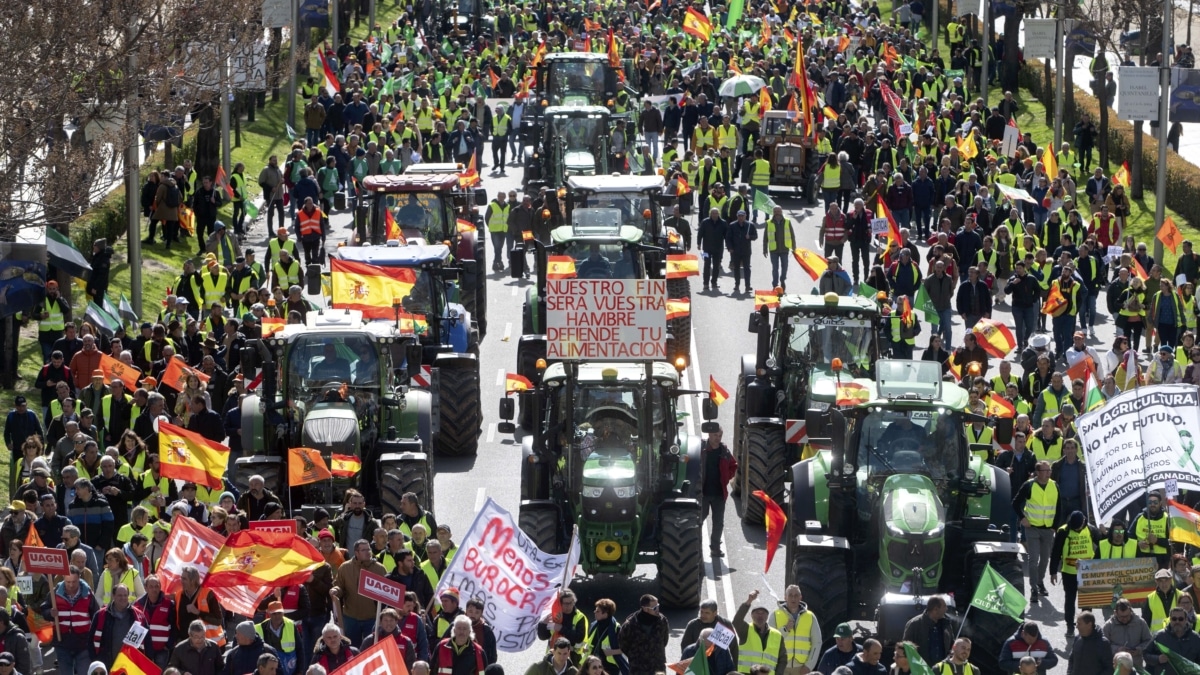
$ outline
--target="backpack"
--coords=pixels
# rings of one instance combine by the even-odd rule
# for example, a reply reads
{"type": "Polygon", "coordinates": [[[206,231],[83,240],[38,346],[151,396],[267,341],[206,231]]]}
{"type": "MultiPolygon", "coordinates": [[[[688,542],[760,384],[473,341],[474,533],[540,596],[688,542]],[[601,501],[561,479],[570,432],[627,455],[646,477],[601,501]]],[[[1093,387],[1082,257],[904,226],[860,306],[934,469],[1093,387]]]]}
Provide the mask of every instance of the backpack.
{"type": "Polygon", "coordinates": [[[177,186],[168,186],[167,192],[165,196],[165,205],[170,208],[177,208],[181,205],[182,197],[180,190],[177,186]]]}

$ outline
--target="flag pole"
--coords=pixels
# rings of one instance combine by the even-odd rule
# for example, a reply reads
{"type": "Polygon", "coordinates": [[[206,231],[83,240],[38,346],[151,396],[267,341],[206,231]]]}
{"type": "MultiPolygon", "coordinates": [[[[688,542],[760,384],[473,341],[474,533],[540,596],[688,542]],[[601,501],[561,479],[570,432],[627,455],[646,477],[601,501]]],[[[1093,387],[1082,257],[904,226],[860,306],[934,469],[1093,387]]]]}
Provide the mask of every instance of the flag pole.
{"type": "Polygon", "coordinates": [[[955,638],[956,641],[961,635],[962,631],[964,627],[972,605],[969,604],[966,611],[964,613],[957,632],[955,638]]]}

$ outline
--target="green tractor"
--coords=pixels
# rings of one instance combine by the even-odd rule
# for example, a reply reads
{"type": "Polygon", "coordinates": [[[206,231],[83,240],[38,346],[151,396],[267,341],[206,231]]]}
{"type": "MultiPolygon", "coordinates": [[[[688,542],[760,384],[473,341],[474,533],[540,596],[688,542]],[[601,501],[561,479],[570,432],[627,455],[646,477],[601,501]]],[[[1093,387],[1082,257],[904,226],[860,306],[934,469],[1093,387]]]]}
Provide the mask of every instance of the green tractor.
{"type": "MultiPolygon", "coordinates": [[[[880,360],[876,365],[876,378],[862,399],[851,405],[810,411],[806,419],[809,437],[822,439],[828,447],[791,467],[792,488],[787,538],[787,582],[797,584],[828,636],[839,623],[855,620],[876,621],[875,637],[886,645],[900,641],[906,621],[921,612],[930,595],[945,594],[949,606],[964,612],[988,564],[1015,588],[1023,591],[1023,548],[1008,541],[1008,523],[1012,522],[1011,488],[1008,473],[973,455],[964,429],[976,416],[964,412],[968,397],[965,389],[941,382],[941,365],[930,361],[880,360]]],[[[1018,622],[1006,616],[977,610],[971,613],[962,633],[973,640],[973,660],[984,673],[999,675],[998,660],[1003,641],[1015,631],[1018,622]]]]}
{"type": "Polygon", "coordinates": [[[531,139],[524,168],[523,181],[527,194],[546,186],[556,189],[564,185],[568,177],[602,175],[608,174],[612,131],[609,126],[616,122],[610,119],[610,111],[605,106],[552,106],[545,109],[542,115],[542,134],[531,139]]]}
{"type": "Polygon", "coordinates": [[[843,297],[830,293],[822,295],[781,295],[772,326],[770,311],[764,306],[750,315],[750,332],[757,335],[757,353],[743,355],[736,393],[733,450],[739,461],[739,472],[734,484],[734,493],[743,497],[743,521],[753,524],[763,523],[764,503],[750,495],[759,489],[782,504],[789,467],[815,451],[804,422],[808,408],[826,408],[835,403],[838,382],[869,387],[873,365],[878,357],[878,307],[872,299],[857,296],[843,297]],[[833,373],[835,359],[842,364],[842,373],[833,373]]]}
{"type": "Polygon", "coordinates": [[[436,403],[429,392],[409,388],[410,377],[421,370],[422,347],[412,335],[400,334],[392,323],[364,321],[360,311],[327,309],[309,314],[305,324],[288,325],[268,338],[250,341],[241,353],[243,372],[250,374],[261,368],[262,378],[259,390],[246,396],[242,404],[241,434],[250,455],[237,458],[233,474],[236,485],[244,492],[252,475],[262,475],[267,487],[306,515],[318,506],[340,508],[346,489],[356,488],[366,496],[367,503],[386,512],[398,513],[402,494],[413,491],[426,508],[433,507],[432,450],[438,430],[436,403]],[[355,457],[362,466],[358,474],[300,486],[288,485],[288,450],[298,447],[316,448],[328,465],[332,454],[355,457]]]}
{"type": "MultiPolygon", "coordinates": [[[[573,527],[577,526],[581,544],[580,562],[586,574],[632,575],[638,564],[656,564],[662,601],[665,606],[694,608],[699,603],[703,573],[701,526],[703,521],[699,500],[701,438],[687,431],[677,399],[681,396],[708,394],[679,388],[684,359],[674,367],[662,361],[604,362],[565,361],[547,366],[537,386],[520,394],[537,423],[522,443],[520,527],[544,552],[564,553],[568,548],[573,527]]],[[[500,400],[501,432],[515,432],[513,398],[500,400]]],[[[702,404],[705,434],[715,427],[716,405],[706,397],[702,404]]]]}

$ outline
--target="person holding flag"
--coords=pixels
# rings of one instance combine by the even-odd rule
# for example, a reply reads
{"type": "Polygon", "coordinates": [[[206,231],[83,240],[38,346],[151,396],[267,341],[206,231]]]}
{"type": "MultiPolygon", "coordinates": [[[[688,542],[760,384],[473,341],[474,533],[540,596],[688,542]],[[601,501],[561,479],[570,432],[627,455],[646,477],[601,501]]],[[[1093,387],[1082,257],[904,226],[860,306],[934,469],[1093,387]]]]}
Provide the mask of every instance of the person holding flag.
{"type": "Polygon", "coordinates": [[[723,431],[719,427],[710,432],[701,452],[701,477],[702,513],[705,518],[711,513],[712,518],[710,533],[710,551],[713,558],[718,558],[724,556],[721,546],[723,535],[725,508],[728,497],[728,484],[737,472],[738,464],[731,451],[722,441],[723,431]]]}
{"type": "MultiPolygon", "coordinates": [[[[1172,607],[1169,613],[1169,623],[1166,619],[1160,624],[1161,628],[1154,631],[1154,639],[1145,651],[1147,670],[1154,675],[1190,675],[1198,671],[1196,662],[1200,662],[1200,636],[1195,632],[1192,619],[1184,608],[1172,607]]],[[[1158,574],[1166,572],[1169,578],[1170,573],[1161,569],[1158,574]]]]}
{"type": "Polygon", "coordinates": [[[748,672],[754,666],[765,666],[778,675],[786,671],[787,654],[782,633],[768,623],[771,611],[767,606],[761,603],[755,603],[759,595],[759,591],[755,590],[750,592],[733,617],[733,623],[738,639],[739,661],[738,666],[740,672],[748,672]],[[751,624],[746,623],[747,612],[751,617],[751,624]]]}

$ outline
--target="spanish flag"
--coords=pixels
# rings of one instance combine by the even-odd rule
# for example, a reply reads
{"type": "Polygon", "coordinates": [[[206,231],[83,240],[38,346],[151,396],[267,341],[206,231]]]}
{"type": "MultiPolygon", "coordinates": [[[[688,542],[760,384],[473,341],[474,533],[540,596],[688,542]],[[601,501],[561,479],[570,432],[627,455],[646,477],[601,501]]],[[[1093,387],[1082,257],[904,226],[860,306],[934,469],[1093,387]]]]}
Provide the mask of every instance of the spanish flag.
{"type": "Polygon", "coordinates": [[[699,259],[693,254],[673,254],[667,255],[666,264],[666,279],[676,279],[690,277],[699,275],[699,259]]]}
{"type": "Polygon", "coordinates": [[[1112,176],[1111,181],[1113,185],[1120,185],[1128,189],[1129,189],[1131,182],[1131,173],[1128,161],[1125,161],[1121,166],[1112,176]]]}
{"type": "Polygon", "coordinates": [[[408,268],[388,268],[334,258],[331,262],[332,308],[361,310],[365,318],[378,319],[392,319],[395,315],[394,302],[404,298],[411,292],[416,282],[416,272],[408,268]]]}
{"type": "Polygon", "coordinates": [[[279,532],[259,530],[242,530],[229,536],[221,550],[216,554],[205,578],[204,585],[210,588],[233,587],[286,587],[307,581],[313,570],[324,564],[324,557],[313,544],[291,532],[279,532]]]}
{"type": "Polygon", "coordinates": [[[1041,313],[1048,315],[1052,315],[1067,304],[1067,300],[1063,295],[1057,284],[1052,284],[1045,301],[1041,309],[1041,313]]]}
{"type": "Polygon", "coordinates": [[[608,30],[607,52],[610,66],[615,69],[621,69],[621,60],[619,46],[611,25],[608,30]]]}
{"type": "Polygon", "coordinates": [[[160,675],[161,669],[150,659],[137,649],[128,644],[123,644],[119,654],[112,664],[110,671],[111,675],[160,675]]]}
{"type": "Polygon", "coordinates": [[[456,224],[458,233],[474,232],[477,231],[477,227],[469,221],[462,219],[456,219],[456,224]]]}
{"type": "Polygon", "coordinates": [[[512,373],[506,373],[505,391],[507,395],[516,392],[529,390],[533,388],[532,382],[527,378],[521,375],[512,373]]]}
{"type": "Polygon", "coordinates": [[[384,208],[385,218],[385,240],[397,240],[402,245],[407,244],[406,239],[402,233],[401,229],[398,225],[390,208],[384,208]]]}
{"type": "Polygon", "coordinates": [[[357,457],[349,455],[331,454],[330,469],[332,475],[340,477],[352,477],[358,473],[361,469],[361,460],[357,457]]]}
{"type": "Polygon", "coordinates": [[[1143,281],[1148,281],[1148,276],[1147,272],[1138,260],[1134,257],[1132,258],[1133,266],[1133,272],[1135,276],[1143,281]]]}
{"type": "Polygon", "coordinates": [[[725,402],[728,398],[728,392],[721,387],[716,381],[714,377],[710,375],[710,397],[718,406],[725,402]]]}
{"type": "Polygon", "coordinates": [[[340,79],[336,71],[331,65],[326,58],[326,53],[329,51],[326,43],[317,51],[318,60],[326,80],[325,87],[330,96],[341,91],[340,79]]]}
{"type": "Polygon", "coordinates": [[[1057,161],[1054,154],[1053,148],[1047,146],[1044,150],[1041,159],[1047,176],[1052,180],[1058,176],[1058,168],[1057,161]]]}
{"type": "Polygon", "coordinates": [[[428,328],[428,323],[425,314],[412,314],[400,312],[397,328],[400,332],[417,334],[424,333],[428,328]]]}
{"type": "Polygon", "coordinates": [[[839,382],[836,387],[835,398],[835,405],[840,406],[853,406],[870,400],[870,394],[866,387],[860,384],[852,382],[843,383],[839,382]]]}
{"type": "Polygon", "coordinates": [[[547,52],[547,48],[545,43],[539,43],[535,49],[530,64],[531,67],[536,67],[541,64],[547,52]]]}
{"type": "Polygon", "coordinates": [[[1200,546],[1200,513],[1174,500],[1169,500],[1170,535],[1172,540],[1190,544],[1194,546],[1200,546]]]}
{"type": "Polygon", "coordinates": [[[779,297],[774,290],[755,290],[754,294],[755,310],[759,310],[763,307],[772,308],[778,308],[780,301],[779,297]]]}
{"type": "Polygon", "coordinates": [[[264,338],[271,337],[277,332],[282,330],[286,324],[285,320],[281,318],[264,317],[261,319],[262,337],[264,338]]]}
{"type": "Polygon", "coordinates": [[[575,261],[571,256],[563,255],[552,255],[547,257],[547,279],[570,279],[576,277],[575,261]]]}
{"type": "Polygon", "coordinates": [[[313,448],[301,447],[289,448],[288,461],[289,485],[298,486],[332,479],[332,475],[319,451],[313,448]]]}
{"type": "Polygon", "coordinates": [[[812,251],[802,247],[797,247],[792,253],[797,262],[809,275],[815,282],[828,268],[828,263],[826,259],[820,255],[812,251]]]}
{"type": "Polygon", "coordinates": [[[702,13],[693,8],[688,8],[683,20],[683,31],[696,37],[703,41],[708,42],[711,38],[713,29],[710,20],[702,13]]]}
{"type": "Polygon", "coordinates": [[[1016,347],[1016,341],[1011,331],[1006,325],[992,319],[984,318],[979,320],[972,330],[982,348],[989,354],[996,358],[1003,359],[1016,347]]]}
{"type": "Polygon", "coordinates": [[[137,388],[138,382],[142,375],[141,371],[132,365],[128,365],[106,354],[101,354],[100,358],[99,369],[103,371],[106,383],[110,383],[115,379],[121,380],[127,390],[131,391],[137,388]]]}
{"type": "Polygon", "coordinates": [[[159,423],[159,443],[160,473],[162,477],[178,479],[191,482],[214,489],[222,489],[223,479],[227,466],[230,449],[222,444],[209,440],[198,433],[164,422],[159,423]]]}
{"type": "Polygon", "coordinates": [[[894,217],[889,208],[883,200],[879,200],[876,209],[877,217],[886,218],[888,222],[887,238],[889,242],[893,242],[900,247],[904,243],[901,239],[901,233],[894,217]]]}
{"type": "Polygon", "coordinates": [[[787,516],[781,507],[764,491],[759,490],[752,493],[756,497],[763,501],[765,508],[764,524],[767,532],[766,550],[766,559],[764,573],[768,572],[773,560],[774,555],[785,531],[787,522],[787,516]]]}
{"type": "Polygon", "coordinates": [[[988,416],[1003,418],[1015,418],[1015,405],[996,392],[991,392],[984,400],[988,416]]]}
{"type": "Polygon", "coordinates": [[[668,298],[666,302],[666,317],[668,320],[686,317],[690,315],[690,298],[668,298]]]}
{"type": "Polygon", "coordinates": [[[481,183],[481,179],[478,173],[476,155],[472,154],[467,167],[460,173],[459,182],[460,188],[471,187],[481,183]]]}
{"type": "Polygon", "coordinates": [[[532,231],[528,230],[521,231],[522,241],[525,242],[533,240],[534,238],[532,231]]]}
{"type": "Polygon", "coordinates": [[[202,383],[206,384],[210,381],[210,376],[197,369],[190,368],[181,357],[176,354],[164,370],[159,383],[166,386],[177,392],[184,392],[188,376],[194,374],[202,383]]]}

